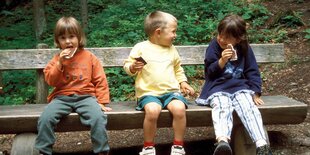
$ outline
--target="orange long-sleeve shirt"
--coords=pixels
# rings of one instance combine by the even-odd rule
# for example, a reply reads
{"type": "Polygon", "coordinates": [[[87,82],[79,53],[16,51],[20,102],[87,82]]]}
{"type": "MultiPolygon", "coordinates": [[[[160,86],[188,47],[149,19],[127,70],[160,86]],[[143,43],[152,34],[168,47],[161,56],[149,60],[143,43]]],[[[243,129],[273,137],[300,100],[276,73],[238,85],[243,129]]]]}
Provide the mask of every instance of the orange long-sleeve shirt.
{"type": "Polygon", "coordinates": [[[110,101],[109,89],[105,73],[103,68],[100,62],[96,56],[89,51],[82,49],[78,52],[70,59],[64,59],[63,64],[63,70],[58,69],[57,64],[59,58],[59,54],[56,54],[53,58],[47,65],[44,70],[45,80],[49,85],[54,87],[53,91],[48,97],[48,102],[50,102],[55,96],[60,95],[70,95],[75,94],[82,95],[86,95],[86,94],[94,96],[97,98],[98,103],[103,104],[108,104],[110,101]]]}

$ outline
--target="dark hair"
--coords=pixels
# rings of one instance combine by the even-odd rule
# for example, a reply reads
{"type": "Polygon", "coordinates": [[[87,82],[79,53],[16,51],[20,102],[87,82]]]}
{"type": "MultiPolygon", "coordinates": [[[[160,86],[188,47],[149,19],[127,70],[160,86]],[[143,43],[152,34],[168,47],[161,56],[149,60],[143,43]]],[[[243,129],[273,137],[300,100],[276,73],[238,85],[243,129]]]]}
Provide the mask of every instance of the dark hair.
{"type": "Polygon", "coordinates": [[[226,37],[231,37],[236,39],[240,41],[237,45],[238,46],[240,46],[241,51],[245,56],[248,49],[248,44],[246,28],[246,22],[240,16],[236,15],[227,15],[229,16],[225,16],[220,22],[217,29],[219,35],[223,35],[226,37]]]}

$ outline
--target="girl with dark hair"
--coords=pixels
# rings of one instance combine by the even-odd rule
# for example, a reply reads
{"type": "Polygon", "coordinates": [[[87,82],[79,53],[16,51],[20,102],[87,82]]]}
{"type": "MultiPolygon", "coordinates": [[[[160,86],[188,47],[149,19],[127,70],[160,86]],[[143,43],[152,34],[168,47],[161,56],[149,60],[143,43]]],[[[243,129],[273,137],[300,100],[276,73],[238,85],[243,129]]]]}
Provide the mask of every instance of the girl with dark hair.
{"type": "Polygon", "coordinates": [[[236,15],[229,15],[221,20],[218,26],[218,34],[216,38],[211,41],[206,51],[204,60],[205,64],[205,83],[202,89],[200,96],[196,99],[196,103],[200,105],[207,105],[212,107],[212,118],[217,142],[217,146],[214,152],[214,155],[231,155],[232,151],[229,143],[233,125],[233,111],[236,111],[243,124],[257,148],[257,154],[262,155],[271,155],[271,151],[263,128],[263,124],[261,115],[256,105],[260,105],[264,103],[260,97],[261,93],[261,86],[262,82],[254,54],[247,40],[246,23],[242,18],[236,15]]]}

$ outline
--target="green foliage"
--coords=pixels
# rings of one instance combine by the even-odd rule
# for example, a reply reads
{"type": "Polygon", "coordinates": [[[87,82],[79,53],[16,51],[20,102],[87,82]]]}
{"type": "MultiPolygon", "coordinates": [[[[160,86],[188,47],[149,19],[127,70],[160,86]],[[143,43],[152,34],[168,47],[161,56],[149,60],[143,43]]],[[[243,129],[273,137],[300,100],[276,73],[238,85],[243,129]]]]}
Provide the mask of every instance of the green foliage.
{"type": "Polygon", "coordinates": [[[286,16],[282,18],[282,21],[284,24],[285,22],[288,27],[294,27],[295,29],[295,27],[304,25],[300,16],[300,12],[297,12],[293,11],[292,14],[286,16]]]}
{"type": "Polygon", "coordinates": [[[5,94],[1,95],[0,98],[0,105],[3,104],[8,104],[15,105],[27,103],[33,103],[35,98],[35,71],[4,71],[3,73],[2,71],[3,81],[3,89],[5,93],[5,94]]]}
{"type": "Polygon", "coordinates": [[[289,58],[289,63],[295,65],[300,64],[302,61],[302,57],[294,56],[293,56],[289,58]]]}
{"type": "Polygon", "coordinates": [[[32,48],[36,46],[31,46],[31,45],[35,45],[35,41],[34,32],[32,29],[32,13],[33,12],[29,11],[29,6],[23,6],[17,8],[13,11],[9,11],[5,10],[1,11],[0,30],[0,49],[6,49],[27,48],[32,48]]]}
{"type": "Polygon", "coordinates": [[[310,37],[310,29],[306,29],[304,32],[306,33],[305,38],[306,39],[308,39],[309,41],[310,37]]]}
{"type": "Polygon", "coordinates": [[[202,76],[200,72],[197,71],[202,71],[204,70],[204,66],[202,65],[185,65],[187,66],[183,66],[185,73],[186,77],[191,78],[195,78],[200,77],[202,76]]]}
{"type": "Polygon", "coordinates": [[[129,98],[134,98],[134,80],[133,78],[128,76],[123,69],[124,68],[107,68],[104,70],[108,80],[110,91],[110,95],[113,101],[123,101],[129,98]]]}
{"type": "Polygon", "coordinates": [[[278,25],[280,25],[284,27],[296,28],[297,26],[301,26],[305,24],[302,21],[301,17],[300,12],[290,11],[288,11],[284,13],[283,14],[280,18],[278,22],[278,25]]]}
{"type": "MultiPolygon", "coordinates": [[[[281,26],[277,25],[270,29],[261,29],[270,17],[270,13],[261,3],[248,3],[247,1],[213,0],[208,1],[200,0],[177,1],[167,0],[161,0],[157,1],[147,0],[88,0],[88,16],[87,47],[101,47],[132,46],[141,41],[147,39],[143,29],[143,24],[145,16],[149,13],[155,10],[160,10],[168,12],[176,16],[178,20],[178,36],[174,44],[177,45],[194,45],[207,44],[216,34],[217,23],[228,14],[237,14],[243,17],[249,24],[249,38],[251,43],[260,43],[281,42],[285,40],[287,32],[281,26]]],[[[32,4],[28,1],[8,10],[2,10],[0,13],[0,49],[16,49],[35,48],[39,41],[36,40],[33,28],[32,4]]],[[[14,104],[33,103],[35,98],[34,77],[35,71],[7,71],[3,73],[5,95],[0,96],[0,104],[14,104]]],[[[80,5],[79,1],[72,3],[72,0],[59,0],[51,1],[45,1],[46,22],[47,22],[46,32],[42,36],[41,41],[53,48],[53,33],[55,22],[62,16],[73,16],[81,21],[80,5]]],[[[111,96],[113,101],[121,101],[130,99],[134,99],[134,78],[127,75],[122,68],[106,68],[105,70],[109,83],[111,96]]],[[[203,75],[203,65],[199,66],[184,66],[186,74],[190,79],[201,78],[203,75]]],[[[282,20],[290,25],[298,25],[298,21],[299,13],[285,16],[282,20]]],[[[307,30],[306,38],[309,37],[309,30],[307,30]]]]}
{"type": "Polygon", "coordinates": [[[252,43],[275,43],[284,42],[287,38],[287,31],[284,29],[282,29],[279,27],[275,29],[258,29],[260,30],[253,29],[249,29],[248,31],[249,41],[252,43]]]}

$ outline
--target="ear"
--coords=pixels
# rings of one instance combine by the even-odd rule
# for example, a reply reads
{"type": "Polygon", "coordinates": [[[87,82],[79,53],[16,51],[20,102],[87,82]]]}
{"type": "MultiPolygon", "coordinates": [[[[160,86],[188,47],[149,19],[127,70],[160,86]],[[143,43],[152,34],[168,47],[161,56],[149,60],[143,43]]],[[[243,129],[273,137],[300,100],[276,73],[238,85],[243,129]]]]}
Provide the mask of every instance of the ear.
{"type": "Polygon", "coordinates": [[[156,36],[161,34],[161,30],[162,29],[158,28],[154,31],[154,33],[156,36]]]}

